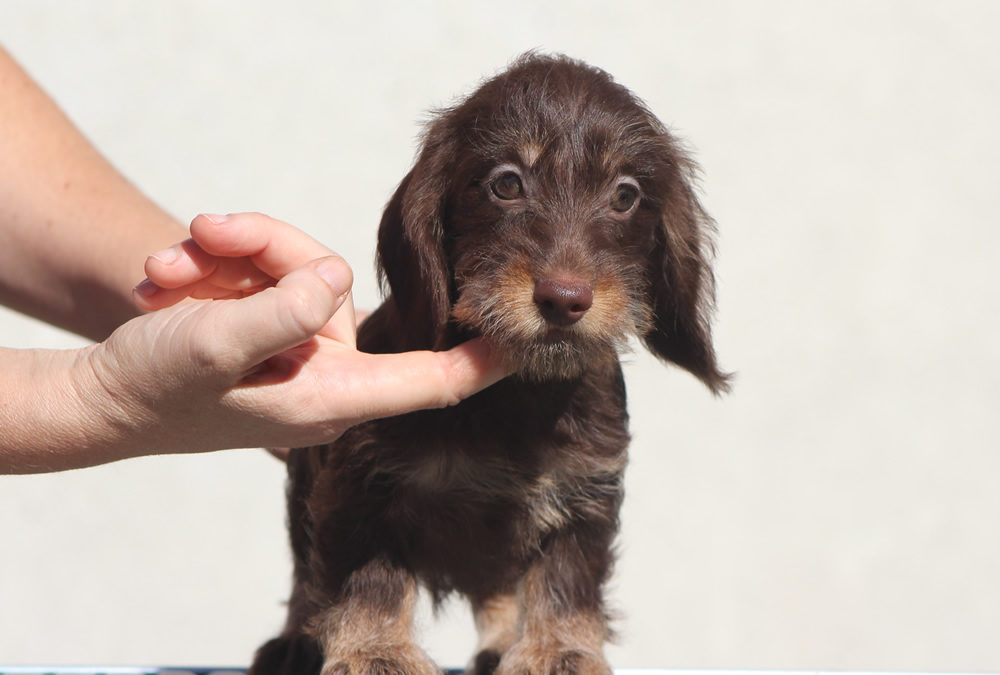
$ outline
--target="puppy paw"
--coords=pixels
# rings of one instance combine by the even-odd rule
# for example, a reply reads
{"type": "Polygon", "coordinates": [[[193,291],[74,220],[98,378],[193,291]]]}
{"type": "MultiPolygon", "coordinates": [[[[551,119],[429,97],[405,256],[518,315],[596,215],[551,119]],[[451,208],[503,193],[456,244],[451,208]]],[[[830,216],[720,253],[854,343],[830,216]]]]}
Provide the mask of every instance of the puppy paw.
{"type": "Polygon", "coordinates": [[[612,669],[602,656],[587,651],[575,649],[515,649],[504,655],[495,671],[495,675],[612,675],[612,669]]]}
{"type": "Polygon", "coordinates": [[[337,659],[324,665],[321,675],[441,675],[442,671],[418,648],[405,649],[383,651],[377,654],[358,653],[337,659]]]}
{"type": "Polygon", "coordinates": [[[319,645],[309,636],[302,634],[291,634],[272,639],[263,645],[257,652],[253,662],[248,671],[248,675],[319,675],[324,660],[319,645]]]}
{"type": "Polygon", "coordinates": [[[499,665],[502,656],[500,650],[487,648],[481,651],[476,655],[471,666],[464,671],[464,675],[494,675],[499,665]]]}

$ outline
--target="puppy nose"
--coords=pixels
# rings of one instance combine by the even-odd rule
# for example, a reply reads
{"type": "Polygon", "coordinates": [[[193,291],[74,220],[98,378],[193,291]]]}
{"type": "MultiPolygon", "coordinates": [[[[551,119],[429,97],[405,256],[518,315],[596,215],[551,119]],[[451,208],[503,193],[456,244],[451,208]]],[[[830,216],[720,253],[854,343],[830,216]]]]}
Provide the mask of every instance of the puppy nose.
{"type": "Polygon", "coordinates": [[[550,323],[560,326],[567,326],[577,322],[593,304],[593,290],[589,284],[576,280],[566,280],[550,278],[546,278],[536,281],[534,289],[533,299],[544,319],[550,323]]]}

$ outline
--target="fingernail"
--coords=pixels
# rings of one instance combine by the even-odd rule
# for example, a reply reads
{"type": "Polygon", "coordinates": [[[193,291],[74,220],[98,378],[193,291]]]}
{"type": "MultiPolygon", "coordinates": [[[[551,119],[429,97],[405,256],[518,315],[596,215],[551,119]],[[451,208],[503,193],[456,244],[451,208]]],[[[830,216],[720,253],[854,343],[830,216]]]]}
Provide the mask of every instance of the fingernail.
{"type": "Polygon", "coordinates": [[[201,214],[215,224],[220,224],[225,222],[228,220],[228,216],[224,215],[212,214],[201,214]]]}
{"type": "Polygon", "coordinates": [[[159,288],[158,286],[148,279],[145,279],[133,288],[134,293],[144,298],[148,298],[155,294],[159,288]]]}
{"type": "Polygon", "coordinates": [[[152,254],[149,256],[156,259],[165,265],[168,265],[177,260],[179,254],[176,247],[171,247],[152,254]]]}
{"type": "Polygon", "coordinates": [[[353,281],[353,275],[351,269],[343,260],[332,259],[323,261],[317,266],[316,271],[339,296],[344,296],[350,291],[353,281]]]}

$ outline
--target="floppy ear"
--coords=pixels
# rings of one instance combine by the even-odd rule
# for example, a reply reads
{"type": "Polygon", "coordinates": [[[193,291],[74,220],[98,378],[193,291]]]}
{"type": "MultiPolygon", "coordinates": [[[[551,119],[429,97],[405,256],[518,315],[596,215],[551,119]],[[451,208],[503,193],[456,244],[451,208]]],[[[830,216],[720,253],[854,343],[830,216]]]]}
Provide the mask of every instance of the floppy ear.
{"type": "Polygon", "coordinates": [[[442,121],[438,121],[430,129],[417,163],[400,184],[383,213],[378,236],[378,274],[383,290],[392,294],[388,300],[396,309],[400,327],[412,342],[406,346],[410,349],[441,349],[450,309],[450,275],[444,249],[444,211],[448,188],[448,173],[453,155],[442,121]]]}
{"type": "Polygon", "coordinates": [[[668,161],[663,168],[666,174],[660,178],[666,186],[659,203],[660,216],[649,263],[650,292],[654,316],[652,328],[642,338],[653,353],[686,369],[698,378],[716,394],[728,391],[730,375],[721,372],[718,368],[711,336],[710,318],[714,305],[714,277],[711,267],[713,223],[698,201],[693,186],[694,166],[674,145],[665,133],[661,139],[668,161]]]}

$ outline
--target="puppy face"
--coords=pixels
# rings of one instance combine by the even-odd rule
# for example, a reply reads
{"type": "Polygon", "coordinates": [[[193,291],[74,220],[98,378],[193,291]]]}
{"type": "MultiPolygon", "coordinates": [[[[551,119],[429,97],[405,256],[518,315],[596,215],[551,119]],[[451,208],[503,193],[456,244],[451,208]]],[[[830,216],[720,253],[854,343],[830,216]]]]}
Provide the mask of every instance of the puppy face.
{"type": "Polygon", "coordinates": [[[726,378],[716,368],[707,319],[712,303],[712,276],[709,264],[711,226],[691,188],[692,166],[669,134],[638,100],[603,72],[567,58],[528,55],[458,105],[441,113],[428,129],[421,156],[387,208],[380,231],[380,260],[384,276],[409,326],[424,325],[429,346],[441,346],[449,324],[463,335],[486,335],[515,371],[532,380],[575,377],[597,360],[613,357],[633,334],[644,340],[653,352],[690,370],[714,390],[724,388],[726,378]]]}
{"type": "MultiPolygon", "coordinates": [[[[461,326],[486,335],[509,363],[524,376],[537,380],[575,376],[595,361],[624,349],[629,335],[642,335],[650,328],[649,282],[645,273],[646,254],[652,246],[657,214],[643,201],[642,170],[632,158],[622,153],[622,131],[600,124],[584,125],[595,117],[537,108],[540,99],[531,99],[516,113],[520,119],[533,118],[531,124],[512,125],[512,119],[492,119],[493,128],[478,133],[496,137],[498,129],[515,128],[520,132],[494,145],[479,138],[464,170],[469,183],[458,190],[447,210],[445,255],[453,271],[455,303],[450,314],[461,326]]],[[[573,92],[546,92],[551,97],[566,98],[573,92]]]]}

